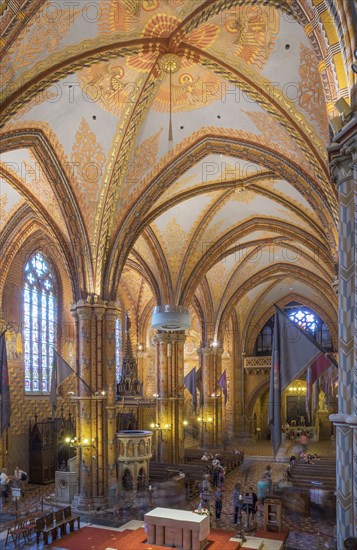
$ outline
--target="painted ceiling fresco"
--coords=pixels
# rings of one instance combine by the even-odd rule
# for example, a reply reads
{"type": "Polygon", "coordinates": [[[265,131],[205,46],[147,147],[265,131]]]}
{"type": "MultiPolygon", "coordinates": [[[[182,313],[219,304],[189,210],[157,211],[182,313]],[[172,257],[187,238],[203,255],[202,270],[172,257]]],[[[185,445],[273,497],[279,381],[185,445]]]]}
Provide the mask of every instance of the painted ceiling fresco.
{"type": "Polygon", "coordinates": [[[14,15],[10,2],[3,2],[0,16],[2,92],[0,110],[0,133],[2,141],[0,204],[0,239],[5,239],[6,229],[25,203],[51,230],[80,274],[82,296],[93,293],[112,299],[125,294],[131,309],[144,316],[151,303],[200,304],[206,315],[216,321],[244,301],[245,308],[266,296],[265,303],[287,297],[290,292],[312,301],[323,299],[320,289],[334,281],[337,259],[337,198],[328,176],[326,146],[329,142],[328,118],[334,115],[333,104],[337,97],[348,97],[349,78],[336,45],[339,39],[329,13],[308,0],[293,0],[267,6],[263,2],[167,0],[105,0],[75,4],[38,0],[23,3],[22,11],[14,15]],[[238,291],[243,288],[248,301],[238,291]],[[289,284],[293,278],[300,287],[289,284]]]}

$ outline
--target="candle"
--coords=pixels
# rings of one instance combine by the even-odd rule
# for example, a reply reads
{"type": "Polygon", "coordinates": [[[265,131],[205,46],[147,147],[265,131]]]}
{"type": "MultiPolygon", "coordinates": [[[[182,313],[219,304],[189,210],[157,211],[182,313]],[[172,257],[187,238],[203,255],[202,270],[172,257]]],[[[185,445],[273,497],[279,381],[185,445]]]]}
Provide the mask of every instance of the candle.
{"type": "Polygon", "coordinates": [[[152,487],[153,486],[149,485],[149,491],[151,491],[152,487]]]}

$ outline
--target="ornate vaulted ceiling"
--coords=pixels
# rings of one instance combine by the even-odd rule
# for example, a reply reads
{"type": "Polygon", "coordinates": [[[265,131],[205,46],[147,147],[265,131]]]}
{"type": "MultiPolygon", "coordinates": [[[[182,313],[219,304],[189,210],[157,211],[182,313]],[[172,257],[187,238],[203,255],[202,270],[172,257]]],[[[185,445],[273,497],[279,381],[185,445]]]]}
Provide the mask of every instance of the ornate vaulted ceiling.
{"type": "Polygon", "coordinates": [[[2,144],[0,222],[3,267],[8,268],[10,248],[24,242],[19,233],[32,230],[22,222],[30,207],[33,214],[33,232],[46,225],[49,236],[66,257],[76,299],[94,293],[110,300],[119,296],[141,319],[155,303],[193,304],[216,328],[233,312],[267,313],[273,302],[294,297],[309,301],[332,318],[336,303],[331,284],[336,273],[337,251],[336,229],[337,209],[336,193],[328,178],[326,148],[329,141],[328,116],[334,115],[334,100],[349,95],[351,46],[348,30],[350,13],[341,7],[330,13],[324,0],[286,0],[266,2],[233,0],[126,0],[66,3],[39,1],[23,2],[20,10],[8,1],[1,2],[1,46],[2,100],[0,114],[2,144]],[[171,101],[172,141],[168,137],[171,101]]]}

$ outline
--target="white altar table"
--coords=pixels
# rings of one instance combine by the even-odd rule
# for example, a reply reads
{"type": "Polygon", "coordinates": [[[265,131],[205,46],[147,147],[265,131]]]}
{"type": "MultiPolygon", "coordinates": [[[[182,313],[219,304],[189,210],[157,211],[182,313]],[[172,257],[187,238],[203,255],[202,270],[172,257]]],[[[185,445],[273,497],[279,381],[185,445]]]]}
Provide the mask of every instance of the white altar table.
{"type": "Polygon", "coordinates": [[[150,544],[155,544],[163,546],[173,547],[184,550],[201,550],[207,545],[207,538],[210,532],[210,524],[209,517],[191,512],[157,507],[143,516],[147,527],[147,542],[150,544]]]}

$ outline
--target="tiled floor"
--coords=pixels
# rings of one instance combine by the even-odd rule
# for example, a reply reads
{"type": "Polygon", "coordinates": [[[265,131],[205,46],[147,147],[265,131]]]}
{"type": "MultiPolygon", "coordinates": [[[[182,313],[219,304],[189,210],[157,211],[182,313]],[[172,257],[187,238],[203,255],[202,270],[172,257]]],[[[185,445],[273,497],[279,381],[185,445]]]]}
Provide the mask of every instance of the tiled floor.
{"type": "MultiPolygon", "coordinates": [[[[233,523],[232,491],[234,482],[239,481],[242,485],[244,491],[251,484],[255,487],[267,464],[271,464],[273,481],[277,482],[282,478],[287,466],[285,462],[273,463],[271,453],[271,443],[267,441],[247,442],[241,442],[236,445],[245,450],[245,461],[239,470],[228,476],[225,483],[225,494],[221,519],[215,520],[212,504],[212,527],[223,529],[232,529],[233,523]]],[[[334,510],[322,509],[318,506],[312,507],[309,516],[295,513],[284,512],[283,517],[283,526],[289,528],[289,535],[286,547],[289,550],[315,550],[335,547],[334,531],[335,527],[335,515],[334,510]]],[[[149,508],[149,496],[145,493],[138,493],[134,498],[126,492],[120,499],[116,506],[107,510],[101,510],[82,516],[83,522],[93,523],[110,527],[118,527],[131,520],[142,520],[144,514],[149,508]]],[[[192,510],[198,505],[198,499],[186,503],[184,490],[176,490],[177,486],[174,482],[154,483],[153,506],[162,506],[192,510]]],[[[49,495],[54,492],[54,485],[46,486],[30,486],[19,506],[19,511],[26,511],[32,508],[41,506],[41,498],[49,495]]],[[[330,456],[335,453],[333,442],[328,441],[310,445],[310,451],[321,455],[330,456]]],[[[6,528],[6,522],[15,517],[15,506],[13,502],[4,506],[0,514],[0,530],[6,528]]],[[[257,528],[263,528],[263,514],[261,508],[257,515],[257,528]]],[[[23,544],[20,548],[35,549],[39,550],[45,548],[41,542],[40,546],[23,544]]],[[[5,530],[0,535],[0,548],[4,548],[4,540],[5,530]]],[[[43,505],[45,511],[51,505],[44,498],[43,505]]],[[[286,451],[286,457],[290,456],[292,451],[289,447],[286,451]]],[[[6,547],[13,550],[13,544],[6,547]]]]}

